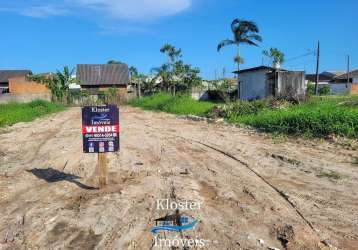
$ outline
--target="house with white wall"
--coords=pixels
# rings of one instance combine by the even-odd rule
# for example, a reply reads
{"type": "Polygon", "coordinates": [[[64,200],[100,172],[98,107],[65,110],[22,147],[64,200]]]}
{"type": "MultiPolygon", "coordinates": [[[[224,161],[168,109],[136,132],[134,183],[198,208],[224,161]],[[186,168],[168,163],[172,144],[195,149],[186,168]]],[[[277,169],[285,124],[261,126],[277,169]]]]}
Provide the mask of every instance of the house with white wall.
{"type": "MultiPolygon", "coordinates": [[[[354,70],[350,72],[350,76],[349,85],[347,80],[348,76],[347,73],[345,73],[341,71],[326,71],[319,74],[319,81],[318,83],[319,87],[328,86],[330,87],[332,96],[333,95],[358,94],[358,70],[354,70]]],[[[311,82],[311,83],[315,83],[316,81],[316,74],[310,74],[306,75],[306,85],[311,82]]]]}
{"type": "Polygon", "coordinates": [[[242,100],[252,100],[263,99],[272,96],[278,96],[288,94],[292,95],[293,94],[298,96],[305,95],[306,90],[305,81],[305,71],[291,71],[264,66],[260,66],[258,67],[250,68],[238,71],[233,73],[239,74],[238,75],[239,80],[238,85],[238,98],[242,100]]]}
{"type": "Polygon", "coordinates": [[[337,91],[337,90],[341,91],[345,94],[358,94],[358,70],[354,70],[350,72],[349,73],[349,83],[348,80],[348,75],[347,73],[339,75],[340,76],[335,77],[331,84],[331,87],[332,93],[337,91]]]}

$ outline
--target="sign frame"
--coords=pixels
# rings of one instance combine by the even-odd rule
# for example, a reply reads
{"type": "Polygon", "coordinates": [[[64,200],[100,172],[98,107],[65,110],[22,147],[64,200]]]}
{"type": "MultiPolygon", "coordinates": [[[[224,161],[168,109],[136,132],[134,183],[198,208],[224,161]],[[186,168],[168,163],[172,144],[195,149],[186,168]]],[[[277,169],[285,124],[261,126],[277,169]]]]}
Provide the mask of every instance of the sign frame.
{"type": "Polygon", "coordinates": [[[84,106],[82,109],[82,124],[83,146],[83,153],[109,153],[116,152],[120,151],[120,123],[119,110],[116,105],[102,105],[100,106],[84,106]]]}

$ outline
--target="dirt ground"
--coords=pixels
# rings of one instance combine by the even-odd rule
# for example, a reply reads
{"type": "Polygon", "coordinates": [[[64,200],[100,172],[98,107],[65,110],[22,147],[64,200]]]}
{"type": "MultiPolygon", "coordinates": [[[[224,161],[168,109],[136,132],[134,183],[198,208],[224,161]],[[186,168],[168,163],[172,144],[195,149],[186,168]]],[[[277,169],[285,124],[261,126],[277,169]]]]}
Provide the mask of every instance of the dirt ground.
{"type": "MultiPolygon", "coordinates": [[[[82,153],[82,143],[80,109],[76,108],[29,123],[21,123],[0,131],[0,249],[189,249],[185,247],[171,248],[156,245],[150,230],[155,224],[155,220],[175,211],[160,210],[155,206],[158,199],[203,202],[200,209],[185,212],[199,221],[194,229],[184,231],[178,236],[183,239],[205,239],[205,247],[197,246],[193,249],[358,249],[358,182],[357,149],[348,143],[344,145],[324,141],[273,137],[247,129],[226,125],[181,119],[167,114],[148,112],[128,107],[121,107],[121,153],[109,155],[109,184],[105,189],[97,190],[97,155],[82,153]]],[[[161,237],[175,237],[169,233],[161,237]]]]}

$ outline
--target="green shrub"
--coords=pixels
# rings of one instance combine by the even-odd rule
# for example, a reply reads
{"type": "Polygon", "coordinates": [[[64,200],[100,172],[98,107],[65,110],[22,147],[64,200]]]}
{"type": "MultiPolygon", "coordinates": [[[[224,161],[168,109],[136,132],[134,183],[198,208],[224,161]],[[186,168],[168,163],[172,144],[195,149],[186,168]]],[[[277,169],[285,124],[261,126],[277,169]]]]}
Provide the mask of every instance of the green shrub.
{"type": "Polygon", "coordinates": [[[327,95],[331,94],[331,90],[330,86],[326,85],[320,88],[319,89],[318,91],[319,95],[327,95]]]}
{"type": "Polygon", "coordinates": [[[259,100],[250,102],[244,101],[240,101],[234,102],[227,104],[222,107],[223,111],[224,117],[240,116],[244,115],[255,114],[266,107],[267,105],[267,101],[265,100],[259,100]]]}
{"type": "Polygon", "coordinates": [[[11,125],[20,122],[27,122],[32,121],[37,118],[51,113],[58,112],[64,110],[64,107],[61,105],[42,100],[36,100],[29,103],[18,103],[0,104],[0,127],[11,125]]]}
{"type": "Polygon", "coordinates": [[[323,137],[332,134],[356,138],[358,137],[358,109],[342,105],[339,104],[343,99],[337,98],[321,97],[323,98],[316,98],[304,104],[291,106],[287,109],[278,110],[264,109],[255,114],[252,114],[240,116],[232,116],[227,119],[231,122],[243,123],[263,130],[268,132],[272,132],[288,134],[305,135],[317,137],[323,137]]]}
{"type": "Polygon", "coordinates": [[[315,95],[315,84],[309,82],[307,85],[307,90],[306,90],[308,95],[311,96],[315,95]]]}
{"type": "Polygon", "coordinates": [[[185,95],[177,96],[173,96],[169,94],[165,93],[160,93],[155,95],[132,100],[128,103],[133,106],[138,107],[149,110],[161,111],[174,114],[183,115],[191,115],[204,116],[211,111],[215,104],[210,102],[195,101],[190,97],[185,95]]]}
{"type": "MultiPolygon", "coordinates": [[[[318,86],[318,95],[323,96],[323,95],[327,95],[331,94],[331,89],[329,85],[325,85],[323,86],[318,86]]],[[[307,88],[307,94],[311,96],[315,95],[315,83],[310,83],[312,82],[308,83],[307,88]]]]}
{"type": "Polygon", "coordinates": [[[287,101],[283,99],[262,99],[264,100],[246,101],[240,101],[232,102],[228,104],[218,107],[214,110],[213,111],[214,113],[218,113],[223,117],[227,118],[234,117],[238,117],[246,115],[256,114],[261,111],[265,109],[283,109],[289,107],[291,104],[287,101]]]}

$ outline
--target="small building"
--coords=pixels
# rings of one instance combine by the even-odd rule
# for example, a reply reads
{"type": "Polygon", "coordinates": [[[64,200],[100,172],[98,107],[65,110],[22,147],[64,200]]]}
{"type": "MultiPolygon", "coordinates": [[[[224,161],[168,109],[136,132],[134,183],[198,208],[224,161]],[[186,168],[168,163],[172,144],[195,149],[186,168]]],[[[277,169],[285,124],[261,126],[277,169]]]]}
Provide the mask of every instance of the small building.
{"type": "Polygon", "coordinates": [[[8,93],[10,92],[9,87],[9,79],[16,77],[24,77],[27,75],[29,75],[33,73],[29,70],[0,70],[0,94],[8,93]]]}
{"type": "Polygon", "coordinates": [[[9,79],[9,93],[13,95],[50,95],[51,93],[50,89],[44,84],[39,83],[34,81],[28,80],[26,76],[17,76],[19,77],[14,77],[9,79]]]}
{"type": "Polygon", "coordinates": [[[239,74],[238,75],[239,80],[238,85],[238,98],[242,100],[252,100],[263,99],[272,96],[276,97],[279,96],[301,96],[305,95],[306,90],[305,81],[305,71],[290,71],[282,69],[277,69],[272,67],[264,66],[257,67],[241,70],[233,73],[239,74]]]}
{"type": "Polygon", "coordinates": [[[82,90],[87,90],[93,94],[99,94],[100,91],[105,91],[111,88],[117,89],[117,92],[120,97],[126,99],[127,97],[127,86],[130,84],[129,69],[127,65],[122,63],[117,64],[81,64],[77,65],[76,75],[78,83],[81,87],[82,90]]]}
{"type": "Polygon", "coordinates": [[[339,87],[340,85],[340,88],[346,90],[343,92],[350,94],[358,94],[358,70],[354,70],[349,73],[349,83],[348,80],[348,74],[346,73],[335,77],[331,84],[331,87],[333,93],[333,89],[339,87]]]}
{"type": "MultiPolygon", "coordinates": [[[[332,71],[334,72],[326,71],[319,74],[319,83],[318,81],[319,88],[325,86],[329,86],[331,91],[332,96],[333,95],[358,94],[358,70],[355,70],[350,72],[350,76],[349,85],[347,79],[348,78],[347,73],[345,73],[341,71],[332,71]]],[[[310,83],[308,82],[315,83],[316,81],[316,74],[310,74],[306,75],[306,84],[310,83]]]]}
{"type": "MultiPolygon", "coordinates": [[[[324,73],[319,74],[319,83],[318,81],[319,86],[325,86],[329,85],[334,78],[335,76],[330,74],[326,74],[326,72],[322,72],[324,73]]],[[[316,81],[316,74],[306,74],[306,86],[309,83],[315,83],[316,81]]]]}
{"type": "Polygon", "coordinates": [[[29,80],[28,77],[33,73],[29,70],[5,70],[7,71],[0,70],[1,86],[0,94],[0,103],[17,102],[29,102],[38,99],[51,100],[51,92],[46,85],[33,81],[29,80]]]}

